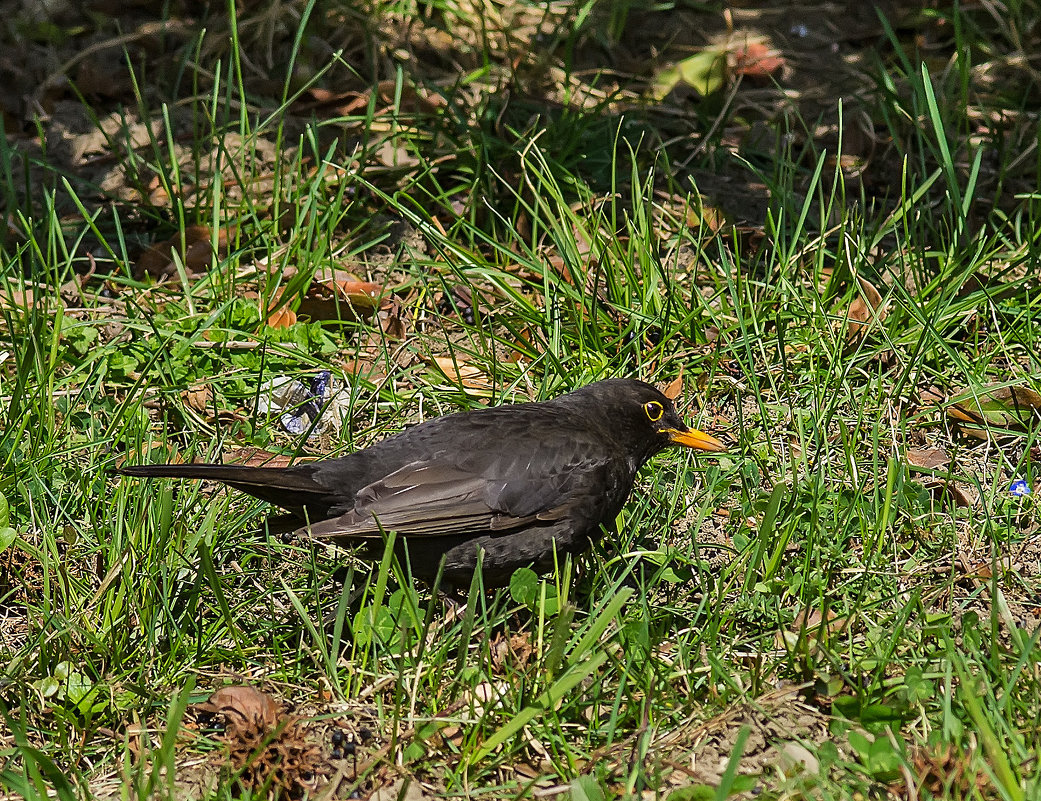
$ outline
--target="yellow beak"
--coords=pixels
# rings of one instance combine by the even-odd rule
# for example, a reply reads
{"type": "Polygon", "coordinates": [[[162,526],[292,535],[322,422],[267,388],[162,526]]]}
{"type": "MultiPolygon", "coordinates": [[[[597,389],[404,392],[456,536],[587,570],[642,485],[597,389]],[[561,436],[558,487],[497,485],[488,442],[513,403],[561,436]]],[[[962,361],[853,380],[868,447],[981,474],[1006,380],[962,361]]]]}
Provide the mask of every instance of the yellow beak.
{"type": "Polygon", "coordinates": [[[723,452],[727,450],[725,445],[717,439],[705,433],[695,429],[689,429],[685,431],[674,429],[667,429],[666,433],[673,444],[711,452],[723,452]]]}

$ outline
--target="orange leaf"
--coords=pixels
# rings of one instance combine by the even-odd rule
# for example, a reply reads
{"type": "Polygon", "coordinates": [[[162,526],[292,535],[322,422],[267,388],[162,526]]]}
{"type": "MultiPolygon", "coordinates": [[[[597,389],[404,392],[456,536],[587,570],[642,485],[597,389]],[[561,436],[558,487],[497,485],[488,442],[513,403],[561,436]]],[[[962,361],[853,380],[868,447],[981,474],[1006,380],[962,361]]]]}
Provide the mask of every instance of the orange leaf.
{"type": "Polygon", "coordinates": [[[286,306],[282,306],[271,312],[266,321],[268,326],[279,329],[287,328],[293,325],[297,320],[297,316],[295,312],[286,306]]]}
{"type": "Polygon", "coordinates": [[[785,60],[769,48],[766,44],[759,42],[751,42],[733,51],[734,60],[733,73],[754,79],[765,80],[779,72],[785,65],[785,60]]]}

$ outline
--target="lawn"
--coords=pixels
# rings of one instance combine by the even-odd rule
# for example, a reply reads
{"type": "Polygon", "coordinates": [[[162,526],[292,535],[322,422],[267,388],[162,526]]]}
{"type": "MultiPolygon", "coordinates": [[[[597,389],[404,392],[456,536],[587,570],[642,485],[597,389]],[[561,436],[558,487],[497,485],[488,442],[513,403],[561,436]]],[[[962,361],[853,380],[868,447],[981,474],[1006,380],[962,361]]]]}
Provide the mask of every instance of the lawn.
{"type": "Polygon", "coordinates": [[[0,792],[23,798],[551,798],[1024,800],[1041,797],[1041,287],[1041,10],[1032,3],[849,4],[330,2],[115,4],[4,3],[0,271],[0,792]],[[120,464],[218,460],[272,465],[353,451],[438,414],[552,397],[613,375],[642,378],[668,391],[689,423],[724,440],[727,454],[663,453],[644,469],[612,535],[545,576],[521,569],[503,590],[473,585],[461,600],[429,591],[389,546],[375,564],[338,547],[266,529],[267,505],[209,483],[116,477],[120,464]]]}

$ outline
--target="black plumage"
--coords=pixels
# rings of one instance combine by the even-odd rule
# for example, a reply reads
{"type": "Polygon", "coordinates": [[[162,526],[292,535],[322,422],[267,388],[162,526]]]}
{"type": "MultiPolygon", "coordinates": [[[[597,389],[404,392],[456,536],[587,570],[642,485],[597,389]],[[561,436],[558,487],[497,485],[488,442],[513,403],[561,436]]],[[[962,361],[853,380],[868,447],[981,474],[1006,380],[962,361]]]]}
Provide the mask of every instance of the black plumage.
{"type": "Polygon", "coordinates": [[[479,547],[484,549],[483,576],[486,586],[503,585],[517,568],[531,566],[540,571],[552,569],[554,557],[582,551],[614,521],[632,489],[638,469],[654,455],[672,444],[708,451],[724,451],[722,442],[684,425],[668,398],[648,383],[626,379],[608,379],[544,402],[510,405],[454,414],[425,421],[351,455],[282,468],[208,464],[142,465],[118,469],[125,476],[212,479],[282,507],[301,523],[299,533],[346,543],[367,544],[370,555],[382,552],[383,532],[396,531],[407,550],[413,575],[432,582],[444,557],[443,584],[457,589],[468,585],[476,565],[479,547]]]}

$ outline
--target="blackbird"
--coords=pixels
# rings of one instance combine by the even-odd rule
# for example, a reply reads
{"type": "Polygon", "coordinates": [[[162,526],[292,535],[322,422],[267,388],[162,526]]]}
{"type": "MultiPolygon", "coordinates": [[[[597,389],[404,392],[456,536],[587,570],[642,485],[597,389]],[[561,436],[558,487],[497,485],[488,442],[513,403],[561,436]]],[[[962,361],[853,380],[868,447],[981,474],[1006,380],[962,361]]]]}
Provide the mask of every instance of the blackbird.
{"type": "Polygon", "coordinates": [[[715,452],[726,450],[719,440],[686,426],[667,397],[651,385],[637,380],[608,378],[545,402],[508,405],[448,415],[425,421],[350,455],[280,468],[209,464],[132,465],[116,471],[126,476],[212,479],[288,510],[303,535],[361,545],[369,558],[383,553],[383,532],[397,531],[413,575],[431,584],[443,559],[442,587],[468,588],[482,548],[485,587],[504,586],[516,569],[529,566],[542,573],[553,568],[555,556],[580,552],[612,525],[633,487],[638,468],[671,444],[715,452]]]}

